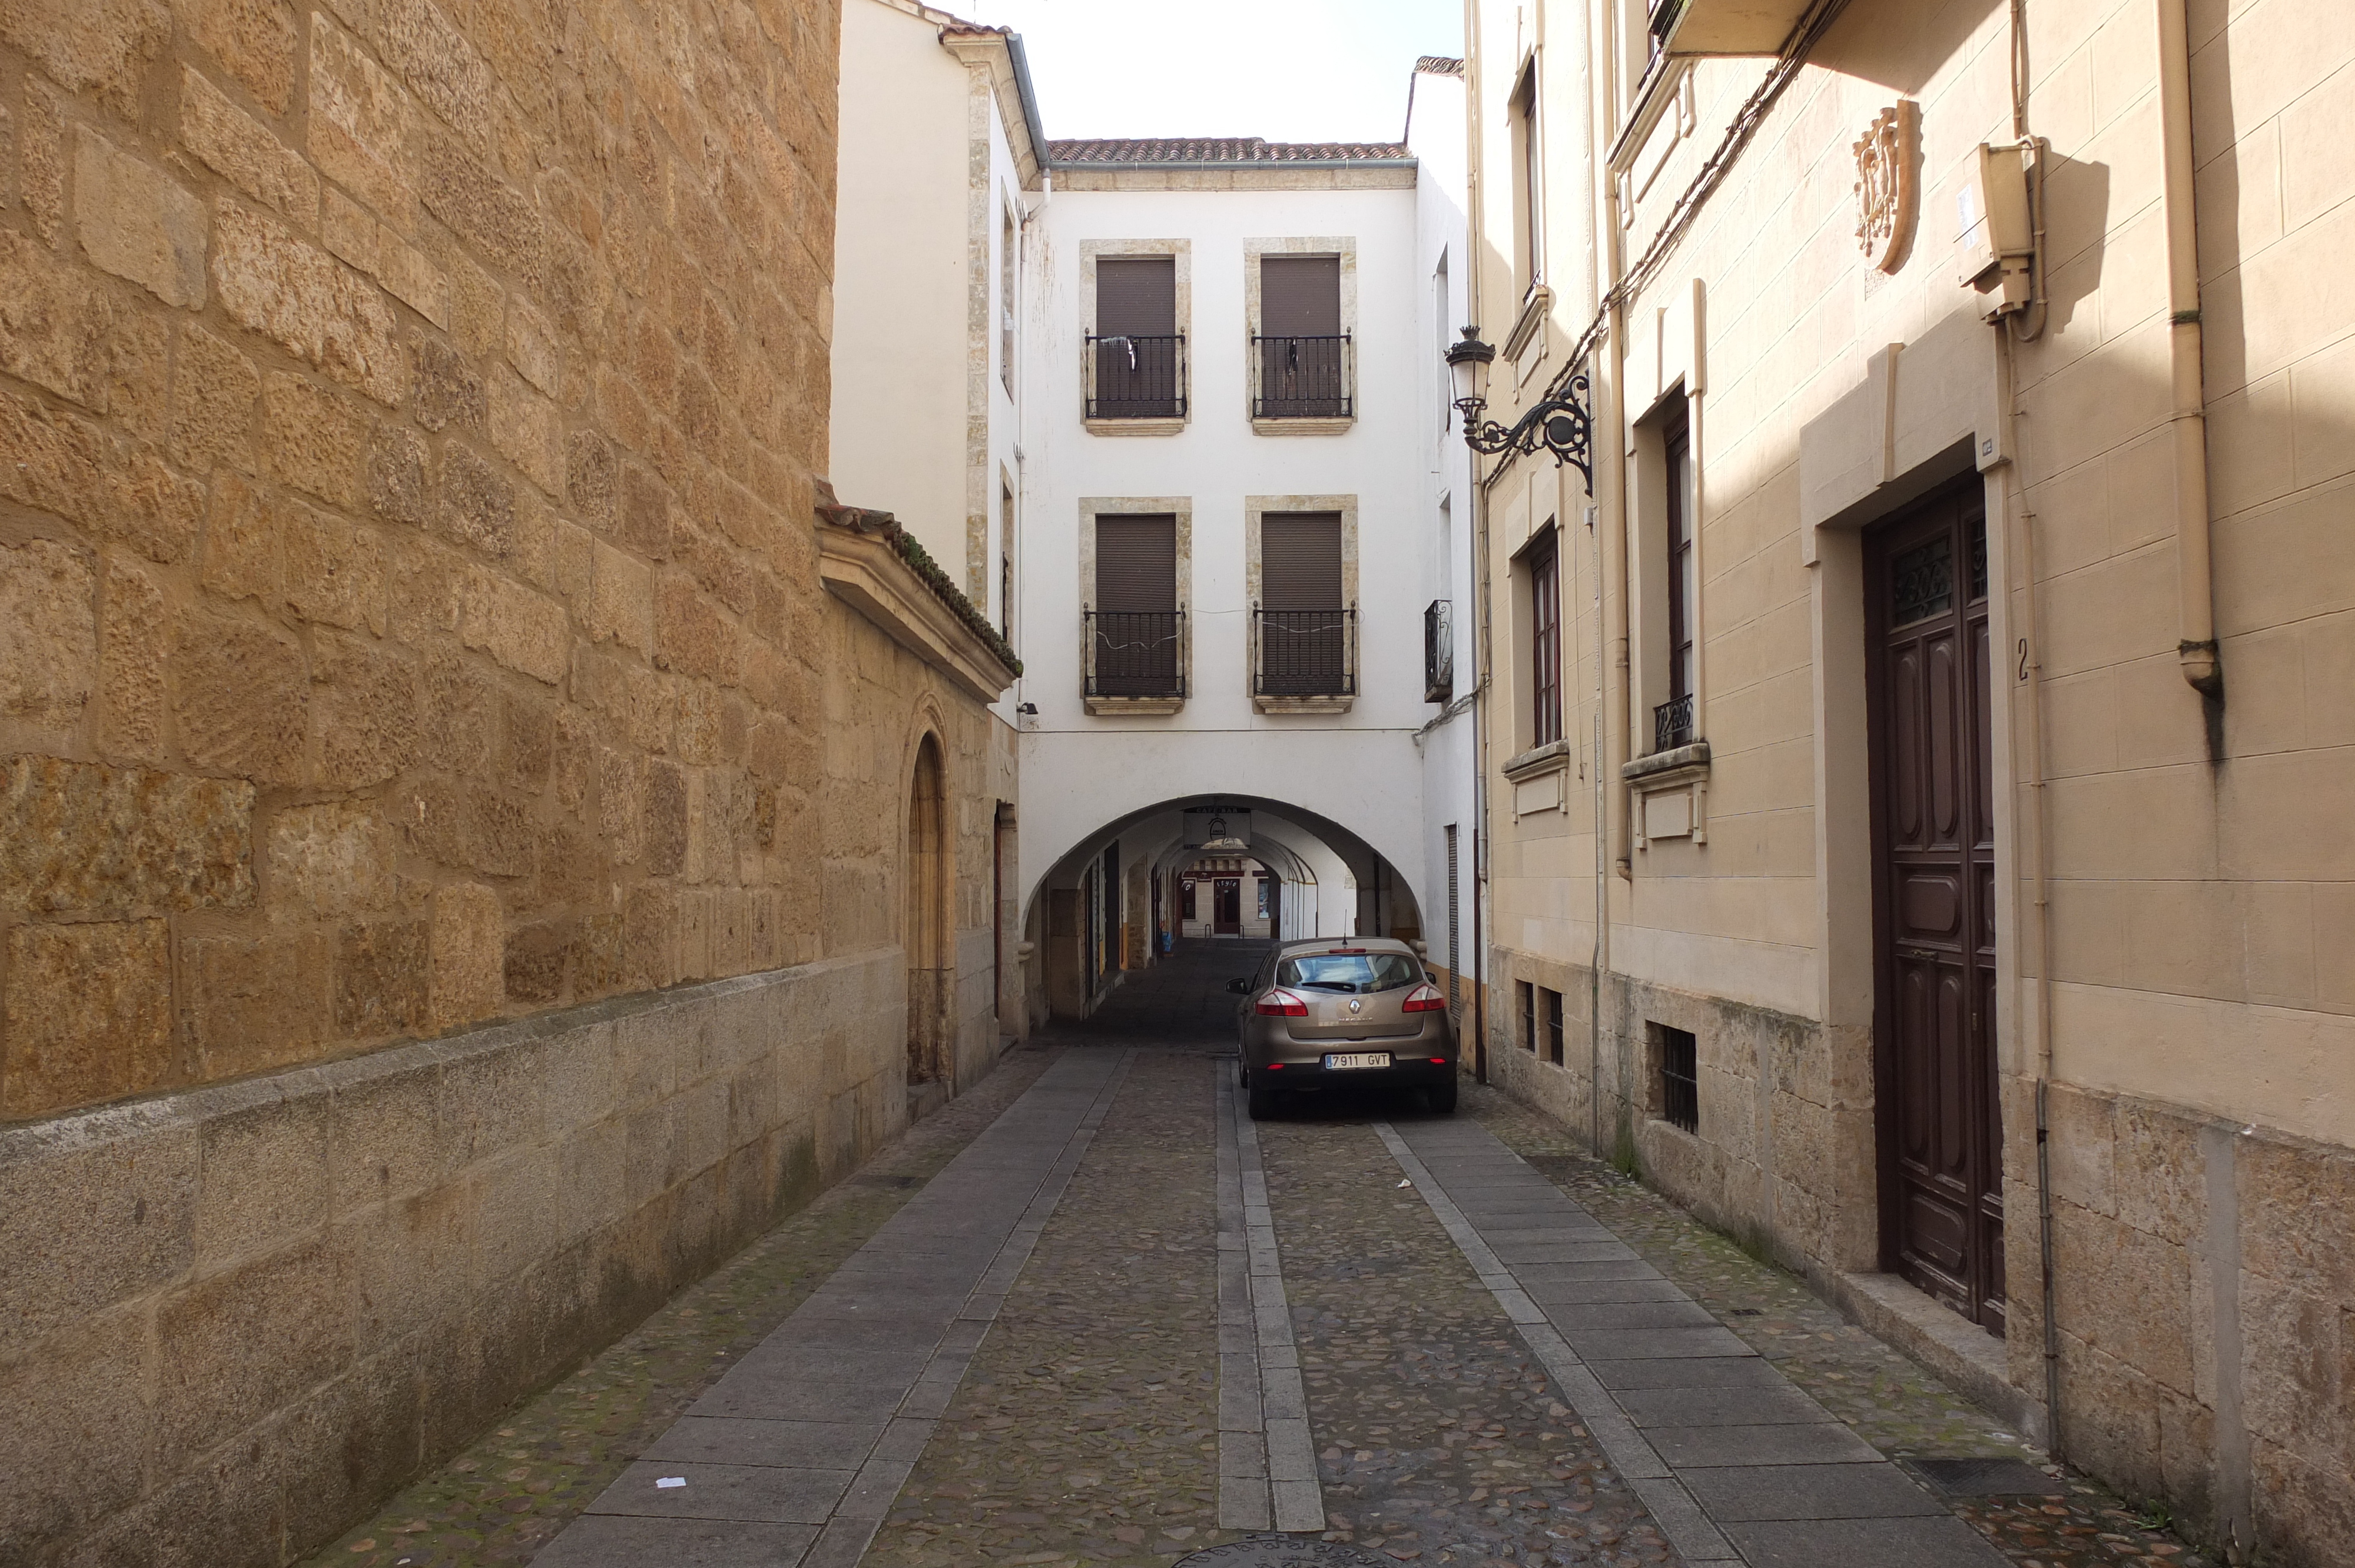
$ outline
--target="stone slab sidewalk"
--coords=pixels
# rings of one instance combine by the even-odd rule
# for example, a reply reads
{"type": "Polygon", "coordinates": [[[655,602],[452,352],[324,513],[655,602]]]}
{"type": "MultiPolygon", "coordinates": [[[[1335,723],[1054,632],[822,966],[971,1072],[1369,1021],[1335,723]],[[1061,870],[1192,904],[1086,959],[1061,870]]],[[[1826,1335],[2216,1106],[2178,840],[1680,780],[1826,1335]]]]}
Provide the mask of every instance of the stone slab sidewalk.
{"type": "Polygon", "coordinates": [[[1744,1563],[1766,1568],[2002,1568],[2005,1561],[1984,1539],[1774,1368],[1554,1185],[1473,1121],[1422,1122],[1376,1129],[1619,1471],[1628,1478],[1688,1563],[1744,1563]]]}
{"type": "Polygon", "coordinates": [[[758,1349],[740,1361],[535,1560],[548,1568],[636,1568],[654,1562],[719,1568],[849,1568],[858,1561],[918,1458],[1127,1074],[1127,1052],[1067,1054],[898,1213],[758,1349]]]}

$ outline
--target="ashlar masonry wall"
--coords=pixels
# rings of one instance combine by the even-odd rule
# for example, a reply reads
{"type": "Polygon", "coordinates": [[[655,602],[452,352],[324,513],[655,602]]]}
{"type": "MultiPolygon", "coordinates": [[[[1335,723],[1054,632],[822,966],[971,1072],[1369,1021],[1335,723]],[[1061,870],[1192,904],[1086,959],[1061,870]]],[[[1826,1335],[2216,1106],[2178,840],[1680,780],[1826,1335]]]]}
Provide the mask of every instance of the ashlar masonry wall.
{"type": "Polygon", "coordinates": [[[986,1067],[992,800],[1013,799],[1011,741],[974,695],[821,583],[812,481],[826,461],[837,16],[832,0],[706,7],[371,0],[0,0],[0,1561],[280,1563],[296,1557],[858,1160],[907,1117],[901,885],[911,772],[923,735],[936,736],[946,769],[951,947],[984,967],[951,987],[958,1076],[986,1067]]]}

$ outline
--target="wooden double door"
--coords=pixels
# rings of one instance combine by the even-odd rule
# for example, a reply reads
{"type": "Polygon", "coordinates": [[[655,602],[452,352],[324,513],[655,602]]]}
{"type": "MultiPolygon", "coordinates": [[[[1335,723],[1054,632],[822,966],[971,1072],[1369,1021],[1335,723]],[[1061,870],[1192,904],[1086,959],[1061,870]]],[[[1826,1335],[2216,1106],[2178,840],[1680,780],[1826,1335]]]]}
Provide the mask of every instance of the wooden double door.
{"type": "Polygon", "coordinates": [[[1868,635],[1870,646],[1877,941],[1876,1041],[1884,1266],[1998,1336],[2005,1323],[2001,1135],[1996,1048],[1996,928],[1987,552],[1984,497],[1975,474],[1874,530],[1867,541],[1868,635]]]}
{"type": "Polygon", "coordinates": [[[1213,906],[1214,909],[1213,930],[1215,935],[1240,935],[1241,930],[1241,880],[1234,878],[1219,878],[1214,883],[1213,906]]]}

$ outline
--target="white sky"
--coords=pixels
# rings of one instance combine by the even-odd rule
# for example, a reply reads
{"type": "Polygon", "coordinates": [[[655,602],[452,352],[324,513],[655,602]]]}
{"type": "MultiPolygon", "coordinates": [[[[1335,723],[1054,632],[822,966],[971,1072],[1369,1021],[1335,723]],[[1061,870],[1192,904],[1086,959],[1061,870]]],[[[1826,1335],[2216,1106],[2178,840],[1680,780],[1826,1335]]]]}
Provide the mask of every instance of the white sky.
{"type": "Polygon", "coordinates": [[[1462,0],[932,0],[958,15],[1021,33],[1045,132],[1050,138],[1261,135],[1272,141],[1395,141],[1403,128],[1410,74],[1418,55],[1461,56],[1462,0]]]}

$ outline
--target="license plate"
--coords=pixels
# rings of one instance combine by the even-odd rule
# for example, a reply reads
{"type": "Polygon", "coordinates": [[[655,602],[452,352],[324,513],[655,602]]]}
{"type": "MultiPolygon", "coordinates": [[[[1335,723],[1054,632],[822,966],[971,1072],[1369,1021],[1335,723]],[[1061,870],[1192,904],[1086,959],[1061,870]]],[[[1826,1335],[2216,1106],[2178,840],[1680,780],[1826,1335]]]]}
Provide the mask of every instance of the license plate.
{"type": "Polygon", "coordinates": [[[1359,1054],[1329,1054],[1324,1056],[1323,1065],[1327,1069],[1337,1070],[1373,1068],[1386,1068],[1391,1065],[1392,1058],[1391,1053],[1362,1053],[1359,1054]]]}

